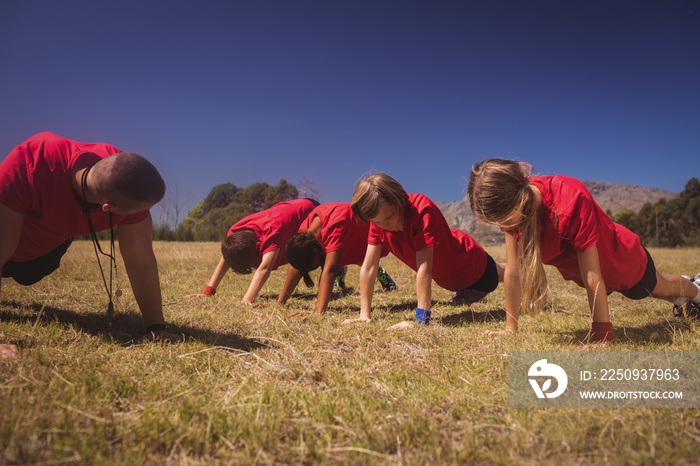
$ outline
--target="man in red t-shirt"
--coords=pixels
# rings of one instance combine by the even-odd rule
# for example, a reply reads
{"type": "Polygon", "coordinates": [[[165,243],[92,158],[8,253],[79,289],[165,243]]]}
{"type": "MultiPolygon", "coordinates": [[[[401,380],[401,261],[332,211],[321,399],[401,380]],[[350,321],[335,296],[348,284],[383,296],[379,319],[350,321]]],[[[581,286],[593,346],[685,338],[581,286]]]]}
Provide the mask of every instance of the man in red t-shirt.
{"type": "MultiPolygon", "coordinates": [[[[308,273],[321,266],[322,270],[314,313],[323,314],[328,306],[336,277],[341,277],[346,265],[361,265],[366,254],[369,225],[356,218],[349,203],[337,202],[322,204],[314,209],[302,223],[297,234],[290,239],[286,247],[290,265],[284,285],[277,304],[285,304],[302,277],[308,286],[314,286],[308,273]]],[[[396,284],[383,267],[379,266],[378,279],[385,291],[397,290],[396,284]]],[[[383,252],[382,257],[388,254],[388,250],[383,252]]]]}
{"type": "Polygon", "coordinates": [[[249,215],[233,225],[229,230],[227,238],[222,242],[222,257],[202,294],[206,296],[214,295],[219,284],[229,269],[240,274],[250,274],[255,270],[248,289],[241,302],[245,304],[252,304],[272,272],[282,265],[288,263],[285,251],[286,242],[297,232],[301,223],[319,202],[309,199],[296,199],[278,203],[268,209],[249,215]]]}
{"type": "MultiPolygon", "coordinates": [[[[49,132],[43,132],[33,136],[12,150],[0,165],[0,263],[3,277],[11,277],[20,284],[31,285],[56,270],[73,237],[110,229],[112,225],[118,225],[120,250],[133,291],[147,327],[149,339],[178,340],[182,337],[166,332],[162,308],[162,303],[156,259],[152,249],[152,224],[149,209],[162,198],[165,192],[165,184],[154,166],[141,156],[120,150],[108,144],[72,141],[49,132]]],[[[112,297],[109,289],[110,306],[112,297]]]]}

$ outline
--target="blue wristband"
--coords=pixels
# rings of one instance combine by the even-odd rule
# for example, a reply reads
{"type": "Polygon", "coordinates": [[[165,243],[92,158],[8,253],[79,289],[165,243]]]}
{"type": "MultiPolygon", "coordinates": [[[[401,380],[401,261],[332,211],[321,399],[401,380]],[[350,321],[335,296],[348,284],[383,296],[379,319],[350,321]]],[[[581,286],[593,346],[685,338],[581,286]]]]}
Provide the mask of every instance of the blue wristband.
{"type": "Polygon", "coordinates": [[[428,325],[430,321],[431,313],[431,312],[432,311],[421,308],[416,308],[415,315],[415,322],[422,324],[428,325]]]}

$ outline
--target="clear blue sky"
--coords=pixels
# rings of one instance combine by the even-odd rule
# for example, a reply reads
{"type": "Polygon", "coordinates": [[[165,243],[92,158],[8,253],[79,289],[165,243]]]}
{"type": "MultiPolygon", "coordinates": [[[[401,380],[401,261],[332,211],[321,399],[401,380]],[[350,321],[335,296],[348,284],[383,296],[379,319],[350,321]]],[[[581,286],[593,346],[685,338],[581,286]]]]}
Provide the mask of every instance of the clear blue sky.
{"type": "Polygon", "coordinates": [[[36,131],[48,130],[78,140],[107,142],[148,157],[158,166],[168,185],[169,197],[176,195],[191,208],[216,185],[227,181],[242,187],[261,180],[274,185],[282,178],[297,185],[302,177],[312,176],[324,202],[349,201],[355,181],[369,171],[384,171],[394,176],[411,192],[423,192],[435,200],[454,201],[463,197],[470,164],[487,157],[500,156],[530,161],[540,173],[563,173],[583,179],[650,186],[679,192],[691,176],[700,176],[700,3],[696,0],[618,1],[521,1],[295,1],[1,0],[0,5],[0,151],[3,155],[36,131]]]}

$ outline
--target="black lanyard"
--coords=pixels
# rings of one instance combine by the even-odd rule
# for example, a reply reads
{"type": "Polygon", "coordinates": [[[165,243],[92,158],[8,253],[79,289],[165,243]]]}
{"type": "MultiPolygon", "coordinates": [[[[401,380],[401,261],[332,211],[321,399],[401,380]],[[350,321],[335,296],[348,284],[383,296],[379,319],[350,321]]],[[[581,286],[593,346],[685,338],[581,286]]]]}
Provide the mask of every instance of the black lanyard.
{"type": "Polygon", "coordinates": [[[116,273],[115,245],[114,240],[113,220],[112,213],[108,212],[109,216],[110,232],[110,252],[106,253],[102,250],[91,219],[90,211],[86,196],[87,192],[86,184],[87,174],[92,167],[88,167],[83,172],[81,178],[81,185],[83,212],[86,216],[95,253],[102,277],[104,286],[109,299],[107,310],[107,314],[110,326],[114,315],[113,292],[113,272],[116,273]],[[100,258],[100,254],[108,257],[110,262],[109,269],[109,287],[108,285],[100,258]]]}

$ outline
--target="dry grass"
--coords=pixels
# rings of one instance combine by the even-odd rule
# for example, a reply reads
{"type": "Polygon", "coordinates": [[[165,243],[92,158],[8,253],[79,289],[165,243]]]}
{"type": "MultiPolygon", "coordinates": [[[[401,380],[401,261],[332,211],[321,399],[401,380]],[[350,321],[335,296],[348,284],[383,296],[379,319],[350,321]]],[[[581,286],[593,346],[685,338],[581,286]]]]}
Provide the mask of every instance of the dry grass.
{"type": "MultiPolygon", "coordinates": [[[[485,332],[503,328],[502,289],[471,308],[446,304],[451,293],[435,287],[433,321],[429,327],[388,332],[388,326],[412,318],[415,302],[414,273],[392,257],[382,262],[401,287],[398,292],[376,293],[373,323],[342,327],[339,322],[359,312],[358,267],[351,267],[346,282],[356,290],[332,301],[325,318],[287,318],[290,312],[312,310],[316,291],[301,288],[286,308],[274,304],[285,273],[277,270],[264,289],[260,306],[251,308],[238,304],[250,278],[227,274],[215,298],[184,298],[202,290],[218,259],[218,244],[157,243],[167,317],[174,328],[190,336],[188,343],[174,345],[135,343],[142,326],[122,267],[119,280],[125,292],[117,303],[118,317],[110,327],[104,312],[106,299],[89,242],[73,245],[58,272],[29,289],[4,279],[0,301],[0,341],[16,343],[21,355],[15,362],[0,361],[0,464],[17,464],[595,464],[696,464],[700,453],[700,411],[661,409],[516,410],[507,407],[507,352],[518,350],[579,350],[589,327],[584,291],[550,273],[556,311],[522,319],[520,334],[494,337],[485,332]]],[[[700,350],[700,325],[674,318],[668,304],[651,300],[634,302],[614,295],[610,298],[617,341],[604,350],[652,350],[700,350]]],[[[699,272],[697,250],[651,250],[661,271],[692,273],[699,272]]],[[[496,260],[503,260],[503,249],[489,249],[496,260]]]]}

